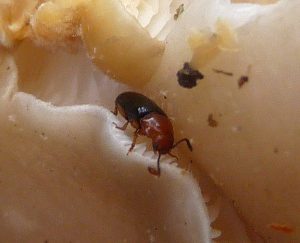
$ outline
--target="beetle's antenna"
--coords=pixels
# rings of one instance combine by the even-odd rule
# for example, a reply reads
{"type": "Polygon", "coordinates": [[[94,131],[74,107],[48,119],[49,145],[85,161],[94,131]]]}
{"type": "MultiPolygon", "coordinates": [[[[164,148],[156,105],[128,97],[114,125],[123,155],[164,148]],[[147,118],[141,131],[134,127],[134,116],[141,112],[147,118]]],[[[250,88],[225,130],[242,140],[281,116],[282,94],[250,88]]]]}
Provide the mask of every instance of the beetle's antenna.
{"type": "Polygon", "coordinates": [[[193,148],[190,142],[187,138],[184,138],[175,143],[172,147],[172,150],[174,148],[179,144],[184,141],[185,141],[190,151],[193,151],[193,148]]]}

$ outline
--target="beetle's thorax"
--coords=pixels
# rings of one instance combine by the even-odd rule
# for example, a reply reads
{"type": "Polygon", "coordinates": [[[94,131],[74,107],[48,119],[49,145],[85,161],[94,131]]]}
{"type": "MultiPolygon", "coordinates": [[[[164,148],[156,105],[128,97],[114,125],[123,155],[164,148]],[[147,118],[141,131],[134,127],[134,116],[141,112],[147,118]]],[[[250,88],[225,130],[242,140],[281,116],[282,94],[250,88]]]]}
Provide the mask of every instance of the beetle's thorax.
{"type": "Polygon", "coordinates": [[[165,116],[154,112],[147,115],[140,120],[140,134],[144,135],[152,139],[153,149],[155,152],[157,151],[162,154],[168,153],[172,148],[174,141],[173,128],[171,123],[167,116],[165,116]]]}

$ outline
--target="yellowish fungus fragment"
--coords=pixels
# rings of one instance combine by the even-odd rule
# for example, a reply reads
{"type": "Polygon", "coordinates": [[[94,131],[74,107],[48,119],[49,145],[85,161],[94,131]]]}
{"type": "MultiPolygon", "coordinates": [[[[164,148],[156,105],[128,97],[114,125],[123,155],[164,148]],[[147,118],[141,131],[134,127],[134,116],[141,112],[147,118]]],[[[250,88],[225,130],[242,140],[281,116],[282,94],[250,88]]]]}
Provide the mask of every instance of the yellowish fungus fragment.
{"type": "Polygon", "coordinates": [[[83,39],[88,49],[89,54],[95,63],[103,70],[112,77],[134,86],[140,86],[149,81],[160,62],[161,57],[164,50],[164,43],[152,38],[148,32],[144,29],[133,16],[126,11],[120,1],[114,0],[109,1],[105,0],[94,0],[89,3],[83,16],[82,26],[83,34],[83,39]]]}
{"type": "Polygon", "coordinates": [[[34,36],[33,38],[43,45],[61,46],[61,45],[70,47],[79,35],[80,16],[79,11],[80,9],[78,5],[72,6],[61,6],[52,2],[46,2],[40,6],[31,21],[34,36]]]}
{"type": "Polygon", "coordinates": [[[214,58],[222,51],[237,51],[237,39],[236,34],[229,24],[226,22],[219,20],[215,25],[216,30],[214,34],[209,35],[198,31],[194,31],[189,37],[188,42],[191,49],[193,50],[192,65],[198,68],[202,67],[212,60],[214,58]]]}
{"type": "Polygon", "coordinates": [[[28,33],[29,29],[29,23],[30,17],[33,12],[40,1],[38,0],[5,0],[0,2],[0,44],[5,45],[3,46],[9,47],[13,45],[15,41],[25,38],[28,33]]]}

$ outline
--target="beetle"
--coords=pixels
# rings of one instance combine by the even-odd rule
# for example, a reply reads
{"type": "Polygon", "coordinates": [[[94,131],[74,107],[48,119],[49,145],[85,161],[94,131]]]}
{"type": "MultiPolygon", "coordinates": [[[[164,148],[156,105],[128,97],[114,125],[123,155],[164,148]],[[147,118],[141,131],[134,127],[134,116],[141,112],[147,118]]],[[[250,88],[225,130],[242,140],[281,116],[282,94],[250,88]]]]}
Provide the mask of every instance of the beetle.
{"type": "Polygon", "coordinates": [[[138,136],[146,136],[152,139],[152,145],[154,153],[158,153],[157,168],[148,167],[148,171],[153,175],[160,176],[160,161],[161,155],[168,154],[178,160],[177,156],[172,154],[171,150],[181,143],[185,141],[190,151],[193,150],[191,143],[186,137],[174,143],[174,133],[172,124],[166,113],[153,101],[147,97],[139,93],[133,92],[126,92],[119,94],[115,100],[115,109],[112,113],[117,116],[119,112],[126,120],[125,125],[119,126],[115,123],[116,129],[125,130],[130,122],[132,127],[136,129],[134,133],[132,144],[128,151],[127,156],[132,151],[135,146],[138,136]]]}

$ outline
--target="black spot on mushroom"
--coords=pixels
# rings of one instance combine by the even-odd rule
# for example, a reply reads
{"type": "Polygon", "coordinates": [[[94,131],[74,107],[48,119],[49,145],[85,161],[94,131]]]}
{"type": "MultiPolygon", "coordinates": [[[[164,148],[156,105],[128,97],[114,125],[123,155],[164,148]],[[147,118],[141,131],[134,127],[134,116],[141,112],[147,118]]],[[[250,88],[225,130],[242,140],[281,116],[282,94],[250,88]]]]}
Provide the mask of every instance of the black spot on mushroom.
{"type": "Polygon", "coordinates": [[[177,78],[179,85],[185,88],[190,88],[188,89],[195,87],[197,84],[197,80],[200,80],[204,78],[204,76],[197,70],[192,68],[190,64],[187,61],[185,64],[184,62],[183,68],[178,71],[177,74],[177,78]]]}

